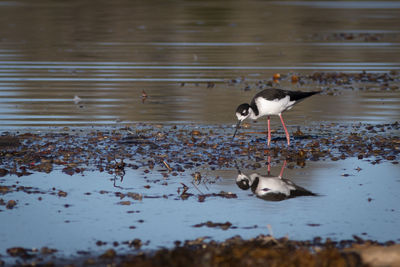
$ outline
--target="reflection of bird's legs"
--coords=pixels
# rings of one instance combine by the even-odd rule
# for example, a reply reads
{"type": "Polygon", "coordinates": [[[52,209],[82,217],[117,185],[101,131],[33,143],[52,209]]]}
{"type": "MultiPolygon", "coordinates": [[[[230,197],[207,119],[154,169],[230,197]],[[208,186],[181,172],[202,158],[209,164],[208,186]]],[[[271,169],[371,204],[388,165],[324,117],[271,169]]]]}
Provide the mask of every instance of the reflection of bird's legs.
{"type": "Polygon", "coordinates": [[[287,140],[288,147],[290,144],[290,137],[284,122],[283,119],[282,115],[280,113],[279,116],[281,120],[282,124],[284,128],[287,140]]]}
{"type": "Polygon", "coordinates": [[[269,148],[270,146],[271,141],[271,137],[270,122],[270,116],[268,116],[267,119],[267,131],[268,129],[267,136],[267,144],[269,148]]]}
{"type": "Polygon", "coordinates": [[[281,167],[281,171],[279,177],[280,178],[284,177],[283,176],[283,173],[286,166],[286,162],[287,163],[285,158],[282,168],[281,167]]]}
{"type": "Polygon", "coordinates": [[[271,156],[268,156],[267,159],[267,165],[268,175],[270,175],[271,165],[271,156]]]}

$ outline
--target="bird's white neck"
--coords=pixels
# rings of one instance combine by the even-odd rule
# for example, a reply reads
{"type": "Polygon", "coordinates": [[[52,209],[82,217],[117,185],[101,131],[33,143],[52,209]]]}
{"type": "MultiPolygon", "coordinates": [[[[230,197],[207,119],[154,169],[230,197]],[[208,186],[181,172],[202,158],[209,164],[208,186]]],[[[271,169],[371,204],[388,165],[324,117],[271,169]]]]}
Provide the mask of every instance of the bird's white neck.
{"type": "Polygon", "coordinates": [[[255,120],[259,118],[260,116],[259,114],[258,117],[250,106],[249,110],[249,114],[248,118],[253,119],[251,120],[255,120]]]}

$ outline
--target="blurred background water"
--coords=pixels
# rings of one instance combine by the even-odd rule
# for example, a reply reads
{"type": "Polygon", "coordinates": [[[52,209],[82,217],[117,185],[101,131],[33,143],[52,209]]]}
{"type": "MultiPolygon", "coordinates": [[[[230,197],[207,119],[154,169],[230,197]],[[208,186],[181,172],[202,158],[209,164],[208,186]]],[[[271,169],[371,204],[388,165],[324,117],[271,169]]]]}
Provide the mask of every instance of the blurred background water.
{"type": "MultiPolygon", "coordinates": [[[[400,69],[400,2],[396,1],[213,1],[95,1],[62,1],[44,0],[0,1],[0,128],[7,129],[34,126],[73,125],[109,125],[141,121],[183,123],[231,123],[234,119],[233,112],[238,104],[249,100],[257,89],[244,93],[245,83],[229,85],[228,80],[246,81],[270,80],[273,74],[328,72],[387,72],[400,69]],[[144,104],[141,97],[143,89],[148,96],[144,104]],[[73,102],[75,96],[82,101],[73,102]]],[[[297,113],[287,113],[293,123],[303,122],[302,112],[308,113],[312,121],[324,120],[379,122],[392,120],[400,115],[398,93],[378,93],[350,92],[337,98],[325,96],[307,100],[297,113]]],[[[289,89],[320,90],[322,85],[316,83],[301,85],[282,82],[279,86],[289,89]]],[[[379,83],[370,85],[379,89],[379,83]]]]}

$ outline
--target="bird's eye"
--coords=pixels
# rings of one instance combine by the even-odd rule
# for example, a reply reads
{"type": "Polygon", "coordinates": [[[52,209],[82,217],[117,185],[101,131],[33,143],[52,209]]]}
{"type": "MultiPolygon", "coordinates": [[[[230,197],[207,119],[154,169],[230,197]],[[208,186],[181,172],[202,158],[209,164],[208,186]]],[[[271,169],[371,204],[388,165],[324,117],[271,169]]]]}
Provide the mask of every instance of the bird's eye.
{"type": "Polygon", "coordinates": [[[247,111],[245,109],[242,113],[242,115],[246,115],[247,113],[247,111]]]}

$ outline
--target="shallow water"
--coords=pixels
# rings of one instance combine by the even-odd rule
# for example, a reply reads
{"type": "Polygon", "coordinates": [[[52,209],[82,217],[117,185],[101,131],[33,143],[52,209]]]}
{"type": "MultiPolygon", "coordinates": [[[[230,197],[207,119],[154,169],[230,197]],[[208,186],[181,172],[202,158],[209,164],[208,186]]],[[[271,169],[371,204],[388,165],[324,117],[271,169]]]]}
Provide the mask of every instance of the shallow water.
{"type": "MultiPolygon", "coordinates": [[[[291,84],[290,75],[306,76],[316,72],[387,73],[400,70],[400,1],[394,1],[177,1],[168,3],[161,1],[97,1],[95,6],[89,1],[40,1],[0,1],[0,130],[13,132],[64,131],[63,126],[87,130],[94,126],[109,130],[142,122],[168,125],[183,124],[193,128],[220,125],[225,129],[235,123],[234,111],[238,104],[249,101],[258,90],[257,82],[269,83],[274,73],[281,73],[283,78],[276,87],[298,90],[322,90],[321,94],[306,100],[284,115],[290,133],[299,128],[333,124],[342,125],[395,123],[400,117],[399,79],[387,82],[379,80],[344,83],[327,83],[304,79],[304,83],[291,84]],[[148,97],[141,97],[144,90],[148,97]]],[[[309,239],[318,236],[337,240],[350,239],[355,235],[380,241],[399,240],[398,226],[400,217],[396,203],[399,203],[399,165],[383,160],[381,164],[372,165],[369,161],[349,158],[345,160],[307,162],[305,167],[285,168],[283,177],[319,195],[293,198],[279,202],[268,202],[256,197],[250,190],[243,191],[236,184],[237,170],[233,168],[214,170],[201,166],[194,170],[209,179],[208,183],[193,187],[191,171],[164,179],[161,171],[155,170],[145,173],[144,168],[128,169],[122,182],[111,175],[90,170],[70,176],[57,169],[48,174],[38,173],[22,177],[8,175],[0,178],[0,185],[32,186],[38,192],[30,194],[22,191],[7,193],[4,199],[15,199],[19,202],[14,209],[3,209],[0,213],[0,254],[5,255],[7,248],[18,246],[30,248],[47,246],[58,249],[61,255],[69,255],[81,250],[98,253],[112,246],[113,241],[119,242],[118,251],[132,251],[124,242],[140,237],[145,248],[172,247],[174,241],[208,236],[219,241],[237,234],[247,238],[270,233],[278,237],[287,235],[294,239],[309,239]],[[131,205],[120,205],[115,192],[135,192],[144,195],[141,201],[129,199],[131,205]],[[205,202],[198,202],[197,193],[217,193],[221,191],[236,193],[237,198],[208,197],[205,202]],[[208,221],[223,223],[229,221],[233,227],[225,231],[219,228],[192,227],[208,221]],[[192,195],[186,201],[180,198],[183,188],[181,183],[187,184],[192,195]],[[59,189],[68,193],[67,197],[58,196],[59,189]],[[95,245],[100,240],[108,243],[104,247],[95,245]]],[[[283,136],[279,119],[272,118],[273,137],[283,136]]],[[[265,121],[251,123],[252,130],[265,130],[265,121]]],[[[274,164],[270,173],[278,174],[282,165],[274,164]]],[[[257,172],[266,174],[265,158],[257,172]]],[[[251,174],[255,170],[243,168],[243,174],[251,174]]],[[[343,127],[347,134],[353,129],[343,127]]]]}
{"type": "MultiPolygon", "coordinates": [[[[30,186],[42,193],[15,192],[7,194],[7,198],[19,200],[17,209],[1,211],[2,226],[0,239],[1,251],[13,246],[40,247],[46,246],[59,249],[64,255],[73,254],[79,251],[102,251],[113,246],[112,242],[116,241],[120,243],[119,250],[126,251],[131,249],[122,242],[140,238],[143,243],[150,242],[143,248],[171,247],[176,240],[194,239],[201,236],[208,236],[213,239],[220,240],[237,235],[247,238],[270,233],[267,224],[271,227],[273,235],[279,237],[287,235],[291,239],[307,239],[319,236],[336,240],[351,239],[353,235],[380,241],[393,240],[399,242],[398,225],[400,218],[397,204],[400,200],[397,193],[400,188],[399,166],[388,163],[373,166],[368,162],[354,159],[335,162],[307,162],[304,168],[285,168],[282,176],[318,195],[316,196],[302,196],[277,202],[269,202],[256,197],[251,191],[242,190],[236,185],[237,169],[229,169],[214,171],[201,171],[203,179],[208,179],[214,183],[201,183],[195,188],[191,182],[193,178],[189,173],[183,174],[165,179],[157,169],[147,174],[140,170],[128,170],[122,182],[111,175],[89,171],[81,175],[70,176],[54,170],[51,174],[36,174],[16,179],[3,179],[2,185],[19,185],[30,186]],[[203,202],[198,201],[197,194],[217,193],[221,191],[232,192],[238,196],[232,200],[219,197],[209,197],[203,202]],[[193,226],[208,221],[223,223],[231,222],[233,229],[223,230],[219,228],[195,227],[193,226]],[[116,191],[122,193],[135,192],[143,195],[143,200],[134,200],[128,197],[121,199],[115,195],[116,191]],[[181,182],[189,186],[188,193],[195,194],[184,201],[177,189],[182,187],[181,182]],[[69,194],[65,197],[59,197],[56,193],[61,190],[69,194]],[[100,248],[95,245],[98,240],[108,243],[100,248]],[[131,201],[131,205],[118,205],[119,201],[131,201]]],[[[254,170],[240,170],[246,175],[256,172],[262,175],[267,175],[267,167],[254,170]]],[[[274,164],[270,174],[278,175],[283,164],[274,164]]]]}

